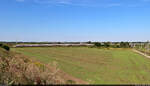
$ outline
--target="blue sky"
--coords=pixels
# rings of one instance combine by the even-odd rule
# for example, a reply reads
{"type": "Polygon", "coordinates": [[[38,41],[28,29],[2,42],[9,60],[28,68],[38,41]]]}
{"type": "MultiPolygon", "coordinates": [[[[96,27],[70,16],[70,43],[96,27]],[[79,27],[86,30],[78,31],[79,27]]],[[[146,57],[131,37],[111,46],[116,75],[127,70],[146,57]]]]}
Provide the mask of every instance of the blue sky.
{"type": "Polygon", "coordinates": [[[56,41],[110,41],[145,41],[150,40],[150,36],[149,31],[150,33],[150,0],[0,0],[0,41],[56,41]]]}

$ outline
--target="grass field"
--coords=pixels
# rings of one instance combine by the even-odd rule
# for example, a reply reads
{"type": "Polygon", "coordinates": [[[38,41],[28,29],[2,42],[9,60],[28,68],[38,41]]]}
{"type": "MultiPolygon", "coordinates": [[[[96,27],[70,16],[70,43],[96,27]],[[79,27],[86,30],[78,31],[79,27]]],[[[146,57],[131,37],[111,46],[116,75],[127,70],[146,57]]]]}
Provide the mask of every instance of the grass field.
{"type": "Polygon", "coordinates": [[[99,49],[95,48],[79,47],[46,47],[39,47],[35,48],[14,48],[11,50],[16,51],[22,53],[27,56],[32,57],[30,58],[36,59],[44,63],[48,63],[54,61],[56,61],[61,69],[67,73],[73,76],[81,79],[90,83],[95,84],[150,84],[150,59],[144,57],[136,53],[129,49],[99,49]]]}

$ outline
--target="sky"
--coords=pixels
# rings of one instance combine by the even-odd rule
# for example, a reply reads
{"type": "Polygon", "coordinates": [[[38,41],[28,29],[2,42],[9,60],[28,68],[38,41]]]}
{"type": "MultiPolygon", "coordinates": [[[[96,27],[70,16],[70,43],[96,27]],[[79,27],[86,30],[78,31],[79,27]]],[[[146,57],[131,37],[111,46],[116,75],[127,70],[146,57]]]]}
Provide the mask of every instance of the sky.
{"type": "Polygon", "coordinates": [[[150,40],[150,0],[0,0],[0,41],[36,41],[38,42],[43,41],[47,41],[51,42],[58,41],[66,42],[71,41],[75,42],[78,41],[145,41],[150,40]]]}

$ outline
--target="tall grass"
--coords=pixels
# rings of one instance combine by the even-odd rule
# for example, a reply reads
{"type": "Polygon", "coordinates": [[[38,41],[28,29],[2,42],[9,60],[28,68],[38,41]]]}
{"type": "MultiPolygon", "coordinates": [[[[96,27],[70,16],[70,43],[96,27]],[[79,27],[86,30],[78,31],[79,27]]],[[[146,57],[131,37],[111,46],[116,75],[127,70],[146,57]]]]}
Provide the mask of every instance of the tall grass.
{"type": "Polygon", "coordinates": [[[15,54],[11,52],[8,52],[3,49],[0,49],[0,54],[4,54],[2,55],[4,56],[0,55],[0,84],[12,85],[20,85],[18,84],[25,85],[35,85],[39,84],[43,85],[52,84],[64,84],[65,82],[65,81],[60,75],[59,69],[58,69],[56,64],[55,62],[50,64],[46,65],[36,62],[34,62],[25,57],[24,57],[20,55],[15,54]]]}

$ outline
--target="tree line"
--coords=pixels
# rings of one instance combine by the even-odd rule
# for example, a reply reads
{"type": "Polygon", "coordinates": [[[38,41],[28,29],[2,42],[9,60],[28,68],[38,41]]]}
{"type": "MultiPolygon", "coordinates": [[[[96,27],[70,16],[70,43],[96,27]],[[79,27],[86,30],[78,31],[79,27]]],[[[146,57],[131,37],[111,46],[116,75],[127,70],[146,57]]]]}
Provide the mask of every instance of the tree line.
{"type": "Polygon", "coordinates": [[[101,42],[95,42],[94,45],[96,47],[111,48],[130,48],[131,47],[129,43],[130,42],[119,42],[115,43],[107,42],[99,43],[101,42]]]}

